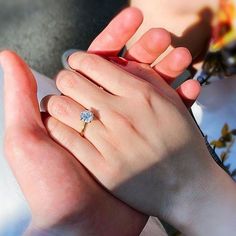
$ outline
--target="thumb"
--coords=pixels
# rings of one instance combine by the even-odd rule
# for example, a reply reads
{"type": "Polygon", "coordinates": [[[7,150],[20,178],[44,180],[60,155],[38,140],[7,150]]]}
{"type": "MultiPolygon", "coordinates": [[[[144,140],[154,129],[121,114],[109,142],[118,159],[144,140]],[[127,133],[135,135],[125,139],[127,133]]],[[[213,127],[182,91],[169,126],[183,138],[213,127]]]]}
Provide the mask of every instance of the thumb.
{"type": "Polygon", "coordinates": [[[6,128],[16,128],[16,130],[23,128],[27,129],[32,127],[36,128],[43,128],[44,127],[42,123],[37,98],[37,86],[34,77],[29,68],[21,58],[15,53],[7,50],[0,53],[0,63],[3,69],[4,73],[4,96],[5,116],[5,120],[6,128]]]}

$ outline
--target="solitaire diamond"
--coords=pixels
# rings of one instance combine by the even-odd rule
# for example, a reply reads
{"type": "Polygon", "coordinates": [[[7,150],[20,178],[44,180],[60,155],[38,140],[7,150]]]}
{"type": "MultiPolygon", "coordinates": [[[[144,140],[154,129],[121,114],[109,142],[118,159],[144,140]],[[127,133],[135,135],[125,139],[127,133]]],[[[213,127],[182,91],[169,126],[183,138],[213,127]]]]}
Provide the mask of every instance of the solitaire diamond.
{"type": "Polygon", "coordinates": [[[88,123],[92,122],[94,118],[94,114],[90,111],[88,110],[86,110],[80,113],[80,120],[86,123],[88,123]]]}

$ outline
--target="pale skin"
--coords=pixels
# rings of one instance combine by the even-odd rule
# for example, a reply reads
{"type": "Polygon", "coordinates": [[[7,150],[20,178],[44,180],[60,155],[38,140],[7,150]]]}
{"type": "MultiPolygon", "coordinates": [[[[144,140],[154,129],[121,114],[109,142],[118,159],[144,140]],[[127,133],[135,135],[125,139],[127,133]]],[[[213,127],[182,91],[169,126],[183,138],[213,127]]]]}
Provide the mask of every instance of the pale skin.
{"type": "MultiPolygon", "coordinates": [[[[110,195],[101,188],[74,157],[71,153],[50,138],[42,122],[36,97],[36,86],[34,78],[26,64],[14,53],[9,51],[3,51],[0,55],[0,61],[4,71],[5,84],[4,88],[5,94],[5,108],[6,124],[5,147],[8,160],[13,171],[32,210],[32,222],[25,235],[117,235],[139,235],[146,222],[147,216],[137,212],[110,195]]],[[[106,56],[114,56],[124,45],[134,33],[142,21],[142,16],[139,11],[130,8],[117,18],[112,23],[92,45],[90,50],[102,52],[106,51],[106,56]],[[122,38],[112,37],[110,35],[122,35],[122,38]],[[126,16],[129,20],[125,20],[126,24],[124,25],[123,20],[126,16]]],[[[185,66],[181,65],[179,69],[179,73],[191,62],[186,59],[185,66]]],[[[185,60],[187,54],[182,50],[178,55],[185,60]]],[[[186,86],[190,85],[190,89],[199,88],[193,84],[187,83],[186,86]]],[[[141,56],[142,60],[146,60],[146,56],[141,56]]],[[[171,69],[166,71],[172,73],[171,69]]],[[[136,47],[143,42],[139,42],[136,47]]]]}
{"type": "Polygon", "coordinates": [[[179,96],[154,69],[136,62],[128,62],[125,66],[119,65],[119,67],[96,55],[78,52],[69,57],[69,65],[75,71],[61,71],[57,77],[57,85],[59,89],[65,96],[56,96],[48,97],[43,101],[51,117],[44,120],[47,129],[53,139],[68,150],[95,176],[99,183],[105,187],[114,195],[143,213],[160,217],[180,230],[187,235],[232,235],[236,229],[235,206],[236,186],[227,174],[216,165],[210,156],[206,147],[202,136],[198,130],[179,96]],[[86,109],[93,110],[97,118],[86,127],[85,137],[81,137],[80,133],[83,125],[78,119],[80,112],[86,109]],[[145,70],[146,77],[136,72],[134,76],[121,68],[128,70],[132,68],[140,68],[145,70]]]}
{"type": "Polygon", "coordinates": [[[57,85],[59,89],[65,96],[55,96],[45,99],[47,110],[51,116],[45,120],[45,124],[51,136],[61,145],[68,149],[98,180],[104,186],[113,194],[135,208],[146,214],[160,217],[188,235],[203,235],[207,232],[217,235],[233,233],[235,229],[235,220],[234,211],[236,191],[234,183],[227,174],[216,165],[210,156],[206,147],[202,136],[196,127],[186,108],[175,91],[159,76],[152,74],[156,81],[155,85],[149,83],[122,70],[99,56],[79,52],[72,55],[69,60],[69,64],[77,73],[69,71],[61,71],[57,77],[57,85]],[[80,135],[82,124],[78,120],[79,113],[86,108],[94,111],[98,118],[86,127],[85,138],[80,135]],[[206,214],[208,220],[206,224],[201,217],[206,214]],[[94,82],[106,90],[101,90],[94,82]],[[86,95],[81,91],[87,91],[86,95]]]}

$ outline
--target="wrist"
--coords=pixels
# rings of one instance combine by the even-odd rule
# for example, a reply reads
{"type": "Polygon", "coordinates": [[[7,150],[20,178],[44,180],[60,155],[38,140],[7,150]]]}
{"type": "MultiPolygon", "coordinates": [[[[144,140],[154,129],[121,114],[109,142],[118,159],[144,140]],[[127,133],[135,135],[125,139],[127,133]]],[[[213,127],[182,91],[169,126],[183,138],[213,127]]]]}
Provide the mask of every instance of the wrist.
{"type": "Polygon", "coordinates": [[[192,186],[186,186],[185,192],[176,199],[183,199],[181,200],[177,200],[173,207],[173,211],[172,218],[170,218],[170,223],[183,233],[186,235],[196,236],[207,235],[233,235],[236,229],[235,221],[236,223],[236,187],[234,181],[219,167],[212,161],[212,166],[207,168],[208,171],[202,175],[198,173],[200,179],[192,184],[192,186]]]}

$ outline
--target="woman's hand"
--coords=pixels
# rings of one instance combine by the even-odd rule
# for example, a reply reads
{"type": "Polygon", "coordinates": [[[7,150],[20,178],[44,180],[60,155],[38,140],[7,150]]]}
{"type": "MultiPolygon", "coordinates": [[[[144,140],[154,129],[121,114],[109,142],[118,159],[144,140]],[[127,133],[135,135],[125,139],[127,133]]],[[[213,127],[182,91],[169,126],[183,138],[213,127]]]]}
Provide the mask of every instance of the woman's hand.
{"type": "MultiPolygon", "coordinates": [[[[184,228],[190,219],[194,221],[193,213],[199,218],[199,206],[205,207],[215,194],[222,195],[222,191],[217,187],[220,181],[229,189],[233,187],[233,183],[224,172],[217,167],[209,155],[202,136],[178,95],[155,71],[149,69],[149,78],[156,82],[150,83],[121,69],[117,66],[98,56],[78,51],[69,58],[69,64],[76,73],[71,71],[61,71],[56,78],[58,89],[66,96],[53,96],[43,100],[51,117],[44,119],[47,129],[54,140],[67,149],[79,160],[100,183],[116,196],[133,207],[149,215],[154,215],[162,218],[185,232],[191,232],[194,236],[193,228],[184,228]],[[80,113],[87,109],[95,113],[95,120],[87,125],[82,138],[83,122],[79,121],[80,113]]],[[[134,67],[136,62],[127,62],[127,67],[134,67]]],[[[217,205],[222,200],[220,196],[212,205],[217,205]]],[[[226,197],[232,202],[232,194],[226,197]]],[[[215,214],[209,214],[212,218],[215,214]]]]}

